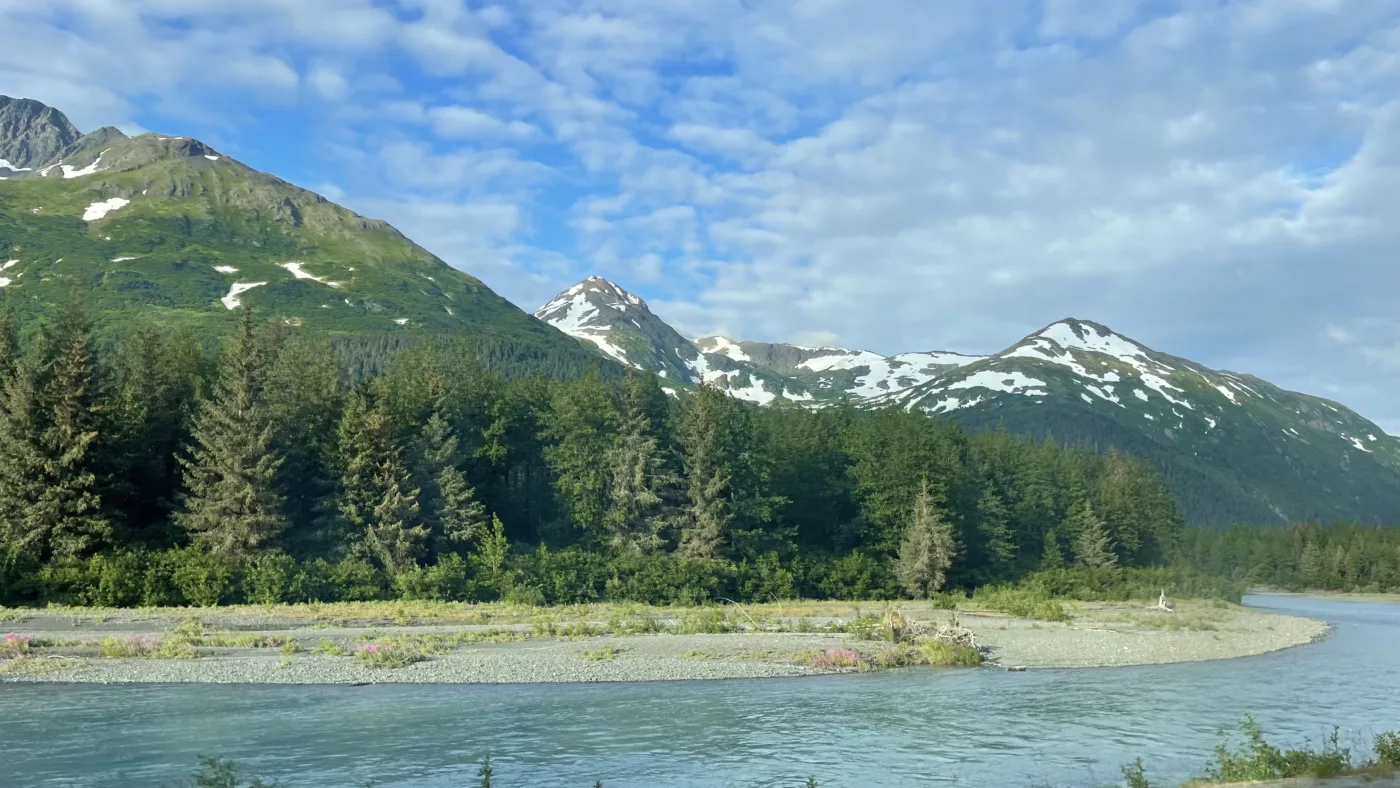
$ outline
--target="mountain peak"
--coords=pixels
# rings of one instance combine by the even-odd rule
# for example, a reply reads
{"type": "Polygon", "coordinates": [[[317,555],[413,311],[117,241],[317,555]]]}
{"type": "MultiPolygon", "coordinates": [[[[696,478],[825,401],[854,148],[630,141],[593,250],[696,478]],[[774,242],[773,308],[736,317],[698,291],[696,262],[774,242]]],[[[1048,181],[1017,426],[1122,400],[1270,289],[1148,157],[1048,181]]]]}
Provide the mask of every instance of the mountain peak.
{"type": "Polygon", "coordinates": [[[73,145],[81,136],[79,130],[58,110],[33,99],[18,99],[0,95],[0,171],[17,172],[30,170],[57,157],[61,151],[73,145]]]}

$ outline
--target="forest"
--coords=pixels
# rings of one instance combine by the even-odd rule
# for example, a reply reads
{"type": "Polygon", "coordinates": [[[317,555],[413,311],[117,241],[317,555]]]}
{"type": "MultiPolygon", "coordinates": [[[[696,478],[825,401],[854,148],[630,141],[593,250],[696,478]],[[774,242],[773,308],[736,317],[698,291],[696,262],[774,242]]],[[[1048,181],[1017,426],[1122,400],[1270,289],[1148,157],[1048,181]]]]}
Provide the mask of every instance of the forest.
{"type": "Polygon", "coordinates": [[[1285,528],[1242,526],[1221,530],[1188,529],[1181,540],[1179,559],[1202,571],[1248,584],[1295,591],[1322,590],[1345,592],[1394,592],[1400,590],[1400,528],[1338,524],[1325,526],[1313,524],[1285,528]]]}
{"type": "Polygon", "coordinates": [[[1162,481],[1131,457],[1112,451],[1102,455],[992,430],[970,434],[953,422],[894,409],[759,409],[707,386],[669,396],[654,376],[593,369],[555,374],[529,358],[512,376],[508,346],[483,351],[469,338],[426,338],[420,342],[354,343],[261,321],[246,310],[235,334],[212,348],[194,335],[150,325],[118,342],[98,342],[77,298],[43,322],[0,315],[0,604],[164,605],[414,598],[552,603],[612,599],[693,604],[716,599],[928,597],[941,591],[1012,582],[1040,570],[1081,567],[1094,571],[1165,564],[1183,540],[1182,521],[1162,481]]]}

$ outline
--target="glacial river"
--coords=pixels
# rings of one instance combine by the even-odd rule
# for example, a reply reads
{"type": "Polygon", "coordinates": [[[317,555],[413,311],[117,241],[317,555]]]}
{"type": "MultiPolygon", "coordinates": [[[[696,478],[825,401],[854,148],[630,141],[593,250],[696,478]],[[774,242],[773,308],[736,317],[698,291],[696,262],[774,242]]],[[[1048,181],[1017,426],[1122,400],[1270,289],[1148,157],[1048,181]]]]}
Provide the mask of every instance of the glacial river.
{"type": "Polygon", "coordinates": [[[1084,786],[1119,780],[1121,765],[1141,756],[1151,778],[1167,783],[1201,773],[1222,730],[1252,713],[1275,741],[1290,743],[1321,739],[1337,723],[1357,749],[1368,750],[1372,733],[1400,727],[1400,606],[1259,595],[1245,601],[1259,608],[1327,620],[1336,628],[1324,642],[1268,655],[1218,662],[1128,668],[1029,671],[919,669],[888,673],[811,678],[667,683],[571,685],[306,687],[302,686],[184,686],[0,685],[0,786],[164,786],[189,778],[200,754],[214,754],[242,762],[250,772],[294,786],[387,786],[442,788],[475,785],[479,758],[492,754],[497,788],[548,786],[626,788],[665,786],[800,786],[810,774],[823,786],[1084,786]]]}

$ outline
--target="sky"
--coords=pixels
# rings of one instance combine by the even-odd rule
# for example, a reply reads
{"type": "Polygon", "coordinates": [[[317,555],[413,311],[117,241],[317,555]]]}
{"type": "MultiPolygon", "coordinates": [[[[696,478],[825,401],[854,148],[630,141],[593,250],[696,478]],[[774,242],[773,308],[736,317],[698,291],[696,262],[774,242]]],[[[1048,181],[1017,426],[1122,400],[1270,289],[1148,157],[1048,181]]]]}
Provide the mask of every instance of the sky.
{"type": "Polygon", "coordinates": [[[1384,0],[544,0],[495,4],[452,0],[0,0],[0,94],[34,98],[62,109],[83,131],[106,125],[197,137],[245,163],[312,189],[361,213],[388,220],[422,245],[529,311],[580,278],[599,273],[643,297],[682,333],[864,348],[886,353],[936,349],[989,354],[1064,316],[1092,319],[1162,351],[1338,400],[1400,435],[1400,8],[1384,0]]]}

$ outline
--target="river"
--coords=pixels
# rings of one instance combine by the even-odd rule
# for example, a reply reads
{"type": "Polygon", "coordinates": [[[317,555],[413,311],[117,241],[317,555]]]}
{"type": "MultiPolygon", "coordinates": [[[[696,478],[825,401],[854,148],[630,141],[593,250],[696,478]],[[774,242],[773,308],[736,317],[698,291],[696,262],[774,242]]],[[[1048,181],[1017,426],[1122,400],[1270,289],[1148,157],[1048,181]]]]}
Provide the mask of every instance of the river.
{"type": "Polygon", "coordinates": [[[480,756],[493,755],[497,786],[591,786],[599,778],[607,788],[670,786],[798,786],[811,774],[823,786],[1084,786],[1118,780],[1121,765],[1141,756],[1151,777],[1170,784],[1201,772],[1222,730],[1251,713],[1278,742],[1318,741],[1336,722],[1357,749],[1369,751],[1370,734],[1400,726],[1400,606],[1255,594],[1245,602],[1264,609],[1332,621],[1336,631],[1321,643],[1239,660],[1128,668],[1026,671],[916,669],[898,672],[813,678],[631,684],[470,686],[386,685],[355,687],[184,685],[121,686],[0,684],[0,786],[165,786],[192,774],[200,753],[236,759],[257,775],[282,779],[290,786],[387,786],[441,788],[473,785],[480,756]]]}

